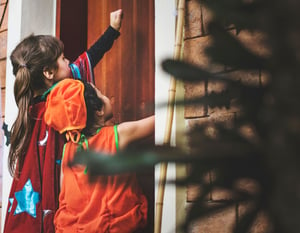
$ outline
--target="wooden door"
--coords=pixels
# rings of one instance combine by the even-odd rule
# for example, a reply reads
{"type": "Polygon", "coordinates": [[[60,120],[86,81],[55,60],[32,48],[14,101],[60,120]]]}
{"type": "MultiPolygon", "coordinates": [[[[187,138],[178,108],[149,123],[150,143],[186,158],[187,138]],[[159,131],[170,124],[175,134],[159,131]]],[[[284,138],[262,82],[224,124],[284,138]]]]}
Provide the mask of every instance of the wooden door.
{"type": "MultiPolygon", "coordinates": [[[[154,53],[154,0],[90,0],[86,1],[78,0],[58,0],[57,8],[58,12],[57,34],[65,44],[65,55],[73,60],[80,53],[91,46],[108,27],[110,20],[110,12],[122,8],[124,14],[120,37],[115,42],[112,48],[94,69],[96,85],[112,102],[114,116],[113,123],[139,119],[154,114],[154,72],[155,68],[154,53]]],[[[139,174],[140,182],[149,201],[149,226],[146,232],[153,232],[154,198],[154,168],[139,174]]],[[[143,142],[140,145],[150,144],[154,142],[154,137],[151,141],[143,142]]]]}
{"type": "MultiPolygon", "coordinates": [[[[120,31],[121,35],[115,42],[112,48],[104,57],[100,62],[95,69],[95,78],[97,87],[112,100],[114,116],[114,123],[139,119],[154,113],[154,61],[154,0],[122,0],[109,0],[105,1],[93,0],[88,0],[88,22],[87,20],[88,33],[87,41],[88,47],[92,45],[98,37],[100,32],[104,32],[109,24],[110,18],[110,12],[122,8],[124,13],[122,26],[120,31]]],[[[154,198],[154,170],[150,170],[138,175],[149,202],[149,227],[147,232],[153,232],[154,198]]]]}

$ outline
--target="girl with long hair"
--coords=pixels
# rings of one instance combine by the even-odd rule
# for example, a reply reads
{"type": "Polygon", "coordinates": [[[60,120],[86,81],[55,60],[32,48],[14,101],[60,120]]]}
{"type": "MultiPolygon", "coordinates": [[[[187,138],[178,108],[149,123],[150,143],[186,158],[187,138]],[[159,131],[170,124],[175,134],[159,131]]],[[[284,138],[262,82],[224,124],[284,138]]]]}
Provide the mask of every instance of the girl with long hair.
{"type": "Polygon", "coordinates": [[[11,187],[4,228],[4,232],[30,232],[34,233],[41,232],[54,232],[53,218],[58,205],[61,155],[65,138],[52,128],[46,125],[43,118],[45,110],[45,99],[49,91],[54,84],[66,78],[79,78],[93,83],[93,68],[112,46],[114,41],[119,35],[122,19],[122,9],[110,13],[110,26],[94,45],[80,56],[71,65],[68,59],[64,57],[64,45],[59,39],[48,35],[30,35],[18,44],[10,56],[15,77],[14,90],[15,99],[18,109],[17,117],[11,129],[11,143],[8,160],[10,172],[14,179],[11,187]]]}

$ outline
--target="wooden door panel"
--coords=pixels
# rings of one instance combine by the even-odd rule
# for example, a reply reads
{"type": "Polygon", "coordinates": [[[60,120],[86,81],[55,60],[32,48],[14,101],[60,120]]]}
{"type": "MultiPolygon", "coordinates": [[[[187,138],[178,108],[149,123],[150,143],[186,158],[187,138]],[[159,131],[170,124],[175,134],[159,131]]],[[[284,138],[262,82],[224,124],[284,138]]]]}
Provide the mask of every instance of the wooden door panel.
{"type": "MultiPolygon", "coordinates": [[[[154,52],[154,0],[88,0],[88,35],[87,39],[88,47],[92,45],[98,37],[100,32],[104,32],[109,25],[110,17],[110,12],[122,8],[124,15],[121,30],[121,35],[115,42],[112,48],[94,69],[96,84],[101,91],[111,99],[114,113],[113,123],[117,123],[129,120],[136,120],[154,113],[154,71],[155,67],[154,52]]],[[[153,232],[154,206],[154,168],[137,175],[141,185],[147,197],[149,204],[149,224],[145,233],[153,232]]],[[[154,137],[150,141],[142,142],[142,146],[150,143],[154,144],[154,137]]]]}
{"type": "Polygon", "coordinates": [[[154,16],[154,5],[153,0],[137,1],[139,0],[125,1],[112,0],[108,1],[88,0],[88,46],[92,45],[98,37],[99,33],[105,31],[109,23],[110,12],[120,8],[123,8],[124,16],[121,31],[121,35],[115,42],[112,49],[107,53],[95,69],[96,86],[112,100],[114,112],[114,118],[115,122],[138,119],[154,112],[153,105],[148,108],[148,104],[154,104],[154,16]]]}

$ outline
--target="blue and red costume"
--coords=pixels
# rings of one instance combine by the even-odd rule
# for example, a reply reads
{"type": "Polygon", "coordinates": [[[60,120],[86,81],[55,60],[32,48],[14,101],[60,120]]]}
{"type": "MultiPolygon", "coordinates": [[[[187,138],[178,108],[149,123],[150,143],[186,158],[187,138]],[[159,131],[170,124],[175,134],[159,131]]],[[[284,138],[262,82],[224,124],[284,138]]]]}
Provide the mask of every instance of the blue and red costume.
{"type": "MultiPolygon", "coordinates": [[[[33,124],[32,134],[28,148],[23,157],[24,163],[20,175],[14,179],[10,191],[4,229],[4,233],[11,233],[28,232],[37,233],[41,232],[46,233],[55,233],[53,221],[54,216],[58,206],[61,158],[65,137],[50,127],[45,124],[43,115],[45,111],[45,99],[40,96],[35,98],[30,110],[32,118],[33,124]]],[[[91,82],[94,82],[93,69],[103,56],[112,46],[115,39],[119,37],[119,32],[110,27],[105,32],[91,48],[78,57],[76,61],[70,65],[73,74],[73,78],[77,78],[91,82]]]]}

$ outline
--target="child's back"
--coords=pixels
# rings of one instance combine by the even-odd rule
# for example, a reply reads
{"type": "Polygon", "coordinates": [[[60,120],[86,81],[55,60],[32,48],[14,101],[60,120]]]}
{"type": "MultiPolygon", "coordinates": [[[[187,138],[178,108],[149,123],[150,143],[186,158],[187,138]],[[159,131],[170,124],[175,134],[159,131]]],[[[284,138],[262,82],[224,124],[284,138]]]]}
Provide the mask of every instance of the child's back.
{"type": "MultiPolygon", "coordinates": [[[[55,217],[56,232],[113,232],[132,233],[145,227],[147,222],[147,213],[148,211],[147,200],[138,184],[136,177],[134,173],[111,176],[99,176],[94,183],[89,183],[88,172],[88,167],[79,166],[73,167],[68,166],[73,159],[74,155],[78,149],[91,150],[108,154],[113,156],[119,149],[123,149],[131,142],[151,135],[154,130],[154,117],[145,118],[139,121],[126,122],[119,125],[109,126],[104,126],[105,121],[111,116],[111,109],[109,100],[98,90],[93,88],[89,83],[84,85],[80,81],[70,80],[63,80],[52,91],[49,95],[47,101],[48,106],[45,114],[47,122],[59,131],[62,129],[67,132],[71,140],[65,145],[62,166],[62,187],[59,200],[60,205],[55,217]],[[76,89],[83,89],[86,97],[84,103],[82,96],[60,91],[59,89],[72,91],[67,85],[78,86],[76,89]],[[94,129],[87,138],[82,134],[79,136],[78,131],[82,131],[82,124],[88,122],[94,122],[89,127],[94,129]],[[54,114],[53,109],[67,108],[73,105],[73,109],[70,114],[62,115],[54,114]],[[68,119],[72,119],[72,123],[66,128],[65,123],[71,121],[68,119]],[[94,99],[102,100],[102,104],[96,102],[94,99]],[[80,113],[87,113],[86,118],[80,113]],[[98,105],[97,109],[94,105],[98,105]]],[[[82,132],[86,132],[85,128],[82,132]]]]}
{"type": "MultiPolygon", "coordinates": [[[[69,141],[65,146],[62,170],[64,176],[59,200],[60,205],[55,217],[56,232],[79,232],[79,230],[83,232],[113,232],[132,233],[138,228],[143,228],[147,222],[147,199],[143,194],[137,182],[135,174],[124,174],[113,176],[100,176],[90,184],[88,176],[85,171],[89,169],[82,166],[74,167],[69,167],[68,163],[73,160],[74,155],[78,148],[78,144],[69,141]]],[[[86,140],[88,141],[82,145],[86,149],[87,144],[90,149],[107,153],[112,155],[118,150],[117,137],[117,131],[115,126],[108,126],[100,129],[99,133],[86,140]]]]}

